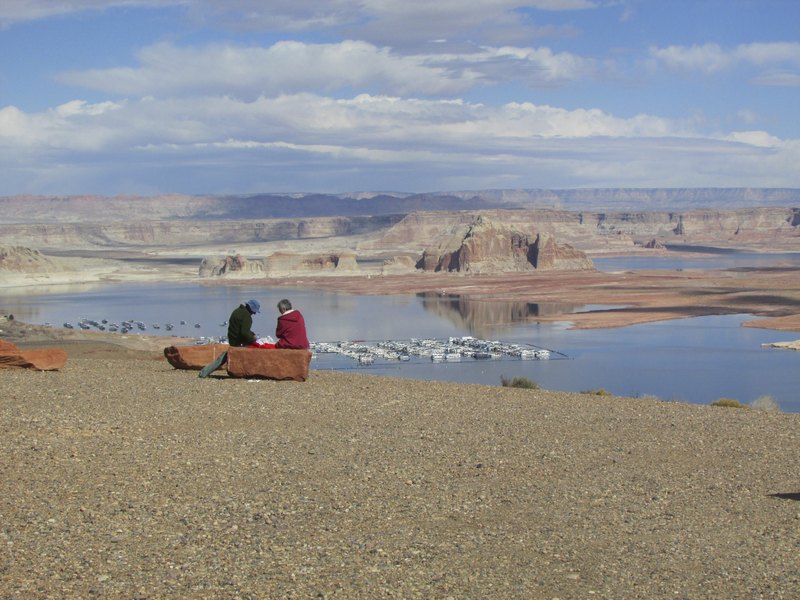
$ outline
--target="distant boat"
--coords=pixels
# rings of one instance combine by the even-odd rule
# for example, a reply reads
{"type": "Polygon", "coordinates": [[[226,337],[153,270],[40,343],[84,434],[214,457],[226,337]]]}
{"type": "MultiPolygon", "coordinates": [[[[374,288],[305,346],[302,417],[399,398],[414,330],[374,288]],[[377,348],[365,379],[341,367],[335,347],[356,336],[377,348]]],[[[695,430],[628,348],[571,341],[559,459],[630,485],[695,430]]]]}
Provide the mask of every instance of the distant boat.
{"type": "Polygon", "coordinates": [[[62,325],[66,328],[69,329],[73,329],[74,327],[71,323],[67,322],[66,322],[62,325]]]}

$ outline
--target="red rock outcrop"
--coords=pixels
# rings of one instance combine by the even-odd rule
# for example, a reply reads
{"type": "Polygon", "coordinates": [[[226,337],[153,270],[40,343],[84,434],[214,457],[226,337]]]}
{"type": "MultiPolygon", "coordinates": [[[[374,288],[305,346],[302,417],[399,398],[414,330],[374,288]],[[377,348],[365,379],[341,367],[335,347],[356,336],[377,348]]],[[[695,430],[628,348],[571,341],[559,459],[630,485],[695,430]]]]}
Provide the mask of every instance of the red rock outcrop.
{"type": "Polygon", "coordinates": [[[555,270],[562,271],[589,270],[593,269],[593,264],[586,254],[566,244],[558,244],[553,237],[539,234],[529,251],[528,257],[535,269],[542,271],[551,271],[555,270]]]}
{"type": "Polygon", "coordinates": [[[67,359],[67,355],[64,350],[55,348],[43,349],[21,350],[14,344],[10,342],[0,340],[0,369],[27,369],[43,371],[52,371],[61,369],[65,366],[67,359]]]}
{"type": "Polygon", "coordinates": [[[483,216],[479,216],[467,227],[457,226],[446,239],[436,247],[425,250],[417,266],[426,271],[440,271],[482,273],[519,272],[537,269],[544,270],[584,270],[593,268],[591,260],[582,252],[566,244],[558,244],[552,236],[539,234],[531,241],[528,235],[505,225],[493,223],[483,216]]]}

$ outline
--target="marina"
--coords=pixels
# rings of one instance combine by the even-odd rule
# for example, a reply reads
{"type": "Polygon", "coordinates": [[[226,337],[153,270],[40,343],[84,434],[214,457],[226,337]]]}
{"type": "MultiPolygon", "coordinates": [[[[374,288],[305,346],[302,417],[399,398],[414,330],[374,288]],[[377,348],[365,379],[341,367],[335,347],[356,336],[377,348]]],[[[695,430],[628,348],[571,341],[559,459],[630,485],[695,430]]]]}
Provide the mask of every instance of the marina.
{"type": "Polygon", "coordinates": [[[408,340],[393,340],[368,342],[362,341],[316,342],[311,344],[311,350],[317,354],[336,354],[350,359],[359,366],[367,366],[382,362],[425,360],[435,363],[450,362],[515,359],[520,360],[548,360],[552,358],[568,358],[561,353],[527,344],[477,339],[472,336],[451,337],[445,340],[412,338],[408,340]]]}

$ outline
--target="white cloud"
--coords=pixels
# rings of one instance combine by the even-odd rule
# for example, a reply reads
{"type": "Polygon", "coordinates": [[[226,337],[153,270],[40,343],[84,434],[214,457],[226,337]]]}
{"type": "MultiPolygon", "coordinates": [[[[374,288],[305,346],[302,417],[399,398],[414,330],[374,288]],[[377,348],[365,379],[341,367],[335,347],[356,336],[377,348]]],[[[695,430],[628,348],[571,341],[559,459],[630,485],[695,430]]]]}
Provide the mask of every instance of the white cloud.
{"type": "Polygon", "coordinates": [[[306,93],[243,101],[229,97],[146,99],[121,104],[70,102],[47,112],[27,114],[11,106],[0,110],[0,172],[1,181],[37,193],[48,179],[39,180],[30,173],[72,165],[95,182],[133,178],[132,172],[170,171],[177,180],[165,189],[200,193],[227,181],[228,190],[273,189],[291,175],[305,182],[305,188],[322,190],[368,188],[383,176],[385,185],[405,190],[444,189],[470,180],[474,187],[521,186],[549,187],[590,186],[741,185],[800,186],[793,161],[800,159],[800,143],[776,139],[763,131],[735,132],[713,139],[691,130],[689,124],[644,114],[624,119],[597,109],[570,110],[531,103],[509,103],[498,107],[453,100],[420,100],[364,94],[343,100],[306,93]],[[404,184],[397,178],[401,172],[415,175],[404,184]]]}
{"type": "Polygon", "coordinates": [[[315,90],[334,91],[352,89],[397,95],[441,96],[459,94],[476,86],[516,80],[531,86],[564,84],[592,74],[599,69],[595,61],[565,52],[555,53],[548,48],[484,47],[457,54],[448,53],[403,55],[359,40],[328,44],[311,44],[295,41],[283,41],[266,48],[216,44],[199,48],[179,47],[169,43],[161,43],[146,47],[137,54],[140,66],[65,72],[57,77],[62,82],[122,96],[206,94],[234,95],[252,99],[259,96],[315,90]]]}
{"type": "Polygon", "coordinates": [[[689,46],[671,46],[664,48],[650,48],[651,57],[669,69],[677,71],[711,73],[727,70],[739,65],[763,66],[786,63],[800,66],[800,43],[790,42],[776,42],[772,43],[759,43],[743,44],[727,50],[714,43],[689,46]]]}
{"type": "Polygon", "coordinates": [[[4,0],[0,5],[0,27],[6,27],[15,23],[89,11],[97,11],[123,7],[157,8],[175,6],[184,6],[189,17],[195,20],[228,25],[235,28],[266,31],[296,31],[352,25],[375,19],[392,21],[412,19],[431,14],[432,10],[452,18],[452,24],[465,19],[494,19],[520,8],[535,8],[548,11],[579,10],[595,8],[599,3],[594,0],[473,0],[466,2],[459,0],[443,0],[433,3],[426,0],[294,0],[162,0],[4,0]]]}
{"type": "Polygon", "coordinates": [[[98,69],[60,74],[59,79],[64,82],[119,95],[168,95],[193,93],[242,95],[251,98],[263,95],[294,93],[308,89],[335,90],[366,87],[398,94],[450,94],[465,90],[472,85],[478,75],[468,69],[446,69],[442,66],[428,64],[425,57],[404,57],[364,42],[349,41],[333,44],[307,44],[295,41],[284,41],[267,48],[248,48],[231,45],[213,45],[200,48],[180,48],[168,43],[160,43],[143,49],[138,56],[141,66],[137,68],[98,69]]]}
{"type": "Polygon", "coordinates": [[[0,28],[19,22],[30,21],[93,10],[98,11],[118,7],[138,7],[155,8],[169,6],[189,4],[193,0],[4,0],[0,5],[0,28]]]}
{"type": "Polygon", "coordinates": [[[761,74],[753,79],[752,83],[759,85],[783,87],[800,87],[800,72],[770,71],[761,74]]]}
{"type": "Polygon", "coordinates": [[[733,132],[727,135],[722,138],[732,141],[758,147],[767,148],[777,148],[782,145],[782,141],[778,138],[764,131],[742,131],[738,132],[733,132]]]}

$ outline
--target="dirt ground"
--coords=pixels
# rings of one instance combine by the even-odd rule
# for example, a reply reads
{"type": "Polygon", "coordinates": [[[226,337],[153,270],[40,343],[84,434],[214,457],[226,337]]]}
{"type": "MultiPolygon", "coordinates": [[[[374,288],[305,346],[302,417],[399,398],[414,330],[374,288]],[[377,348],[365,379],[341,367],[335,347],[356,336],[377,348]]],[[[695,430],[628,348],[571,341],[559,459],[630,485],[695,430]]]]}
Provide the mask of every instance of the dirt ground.
{"type": "Polygon", "coordinates": [[[533,599],[796,598],[800,583],[797,542],[800,531],[800,415],[574,393],[399,379],[317,371],[304,383],[197,376],[197,372],[175,370],[164,360],[132,360],[132,353],[101,355],[112,347],[96,340],[66,342],[68,365],[60,372],[0,370],[0,598],[327,598],[355,599],[396,598],[533,599]]]}

